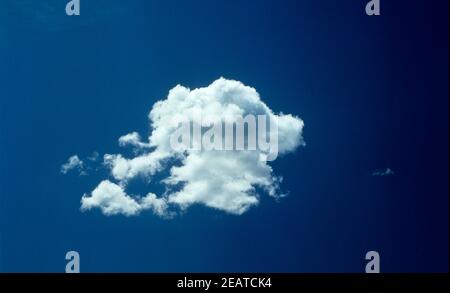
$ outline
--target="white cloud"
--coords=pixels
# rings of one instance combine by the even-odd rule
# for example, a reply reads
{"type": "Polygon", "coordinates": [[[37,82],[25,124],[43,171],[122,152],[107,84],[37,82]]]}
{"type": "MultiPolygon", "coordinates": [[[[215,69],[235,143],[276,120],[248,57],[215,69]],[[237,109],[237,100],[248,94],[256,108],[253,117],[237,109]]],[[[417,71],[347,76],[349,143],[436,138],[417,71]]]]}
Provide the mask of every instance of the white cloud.
{"type": "Polygon", "coordinates": [[[76,169],[80,172],[81,176],[85,174],[83,170],[83,161],[79,159],[78,155],[73,155],[68,159],[66,163],[62,165],[60,171],[62,172],[60,173],[66,174],[70,171],[76,169]]]}
{"type": "Polygon", "coordinates": [[[150,209],[156,214],[162,217],[170,217],[171,215],[172,214],[168,212],[168,207],[167,200],[164,198],[158,198],[155,194],[151,193],[148,193],[146,197],[142,198],[140,202],[141,209],[150,209]]]}
{"type": "Polygon", "coordinates": [[[139,148],[144,148],[149,147],[149,144],[145,143],[142,142],[141,139],[140,135],[136,132],[132,132],[119,138],[119,145],[121,146],[125,146],[130,145],[139,148]]]}
{"type": "Polygon", "coordinates": [[[214,208],[234,214],[241,214],[248,210],[251,206],[257,205],[259,201],[255,188],[258,187],[265,189],[271,196],[276,196],[276,192],[278,179],[273,176],[271,167],[259,159],[259,154],[251,151],[232,152],[216,151],[191,153],[184,159],[181,166],[171,168],[171,174],[165,181],[168,185],[184,184],[180,190],[169,195],[169,202],[174,203],[184,208],[196,203],[200,203],[212,208],[214,208]]]}
{"type": "Polygon", "coordinates": [[[139,175],[146,177],[152,176],[153,175],[162,168],[161,161],[169,156],[169,154],[164,152],[155,150],[155,151],[129,159],[124,158],[121,154],[115,155],[106,154],[104,157],[104,164],[111,168],[111,173],[116,180],[125,181],[133,178],[139,175]]]}
{"type": "Polygon", "coordinates": [[[85,195],[82,200],[82,209],[98,207],[106,214],[117,214],[134,215],[145,209],[151,209],[157,215],[167,215],[170,207],[185,209],[194,204],[200,204],[232,214],[241,214],[259,203],[261,191],[273,197],[281,196],[277,187],[282,178],[275,175],[268,162],[260,160],[261,151],[196,151],[192,150],[176,151],[170,147],[170,136],[176,131],[178,126],[173,124],[172,120],[175,115],[187,114],[195,108],[199,108],[208,115],[215,115],[224,121],[232,115],[267,115],[278,124],[278,152],[282,154],[292,152],[303,143],[302,135],[303,121],[299,118],[289,114],[276,114],[262,102],[256,90],[237,81],[220,78],[207,87],[192,90],[179,85],[171,89],[167,98],[155,103],[149,114],[152,130],[147,142],[143,142],[138,133],[133,132],[119,138],[119,145],[124,146],[130,145],[142,151],[142,153],[131,158],[126,158],[120,154],[108,154],[104,156],[104,162],[111,170],[111,174],[120,184],[104,181],[92,192],[91,196],[85,195]],[[150,178],[158,172],[168,167],[169,163],[177,162],[170,169],[170,175],[162,181],[166,186],[167,190],[161,198],[151,193],[142,199],[129,197],[124,190],[129,180],[138,177],[150,178]]]}
{"type": "Polygon", "coordinates": [[[100,208],[103,214],[108,215],[113,215],[122,214],[127,216],[138,215],[142,210],[151,209],[156,214],[160,216],[167,216],[167,203],[165,198],[157,198],[155,194],[150,193],[145,197],[140,199],[136,199],[126,194],[122,186],[111,182],[108,180],[104,180],[98,185],[90,195],[83,195],[81,202],[81,210],[86,211],[95,208],[100,208]]]}
{"type": "Polygon", "coordinates": [[[123,214],[129,216],[138,214],[140,210],[140,205],[132,198],[125,193],[122,187],[118,185],[107,180],[104,180],[96,187],[90,196],[84,195],[81,200],[82,205],[81,206],[81,210],[89,210],[96,207],[101,209],[102,212],[106,215],[110,215],[123,214]]]}

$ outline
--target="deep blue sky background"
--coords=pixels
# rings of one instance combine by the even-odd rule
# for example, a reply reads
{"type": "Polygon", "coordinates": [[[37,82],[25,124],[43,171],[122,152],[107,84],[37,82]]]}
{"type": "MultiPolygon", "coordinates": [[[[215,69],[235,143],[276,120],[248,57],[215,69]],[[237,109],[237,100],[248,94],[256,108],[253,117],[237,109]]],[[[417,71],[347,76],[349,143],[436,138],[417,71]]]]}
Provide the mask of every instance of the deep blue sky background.
{"type": "MultiPolygon", "coordinates": [[[[448,172],[448,1],[382,1],[382,17],[367,17],[364,11],[366,0],[319,1],[315,0],[251,1],[225,0],[157,1],[81,0],[81,17],[65,16],[65,0],[1,0],[0,5],[0,272],[64,272],[67,250],[80,251],[82,272],[286,272],[364,272],[364,254],[370,250],[379,250],[383,272],[448,272],[448,172]],[[308,146],[273,163],[275,173],[284,177],[282,188],[290,194],[278,202],[264,195],[259,206],[240,216],[233,216],[199,206],[172,220],[163,220],[148,212],[136,217],[103,216],[99,210],[83,213],[79,211],[81,195],[91,191],[107,174],[104,170],[90,176],[62,175],[58,169],[71,154],[86,157],[96,150],[101,154],[118,152],[117,137],[136,129],[144,136],[149,132],[147,114],[153,103],[166,97],[168,90],[179,83],[193,88],[207,85],[220,76],[239,80],[257,89],[266,103],[274,110],[299,115],[305,122],[304,137],[308,146]],[[394,177],[371,177],[372,170],[389,167],[395,171],[394,177]]],[[[149,191],[159,191],[160,185],[140,186],[149,191]]]]}

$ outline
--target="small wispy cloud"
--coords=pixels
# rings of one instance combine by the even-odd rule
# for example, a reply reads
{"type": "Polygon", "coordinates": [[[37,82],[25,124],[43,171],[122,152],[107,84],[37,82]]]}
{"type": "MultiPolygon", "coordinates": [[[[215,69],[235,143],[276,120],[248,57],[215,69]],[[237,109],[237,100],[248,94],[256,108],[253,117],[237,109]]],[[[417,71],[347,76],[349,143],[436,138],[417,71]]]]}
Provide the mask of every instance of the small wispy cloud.
{"type": "Polygon", "coordinates": [[[85,175],[84,167],[83,162],[78,156],[79,155],[74,155],[70,157],[69,158],[66,163],[64,163],[61,167],[61,173],[66,174],[71,171],[73,170],[77,170],[80,174],[81,175],[85,175]]]}
{"type": "Polygon", "coordinates": [[[123,147],[126,146],[132,146],[138,149],[142,149],[149,148],[151,147],[149,143],[146,143],[142,142],[140,135],[136,132],[131,132],[133,133],[130,133],[120,137],[119,140],[119,145],[123,147]]]}
{"type": "Polygon", "coordinates": [[[386,176],[391,176],[395,174],[393,170],[389,168],[385,168],[387,169],[380,169],[374,170],[371,174],[371,176],[377,176],[381,177],[386,176]]]}
{"type": "Polygon", "coordinates": [[[95,162],[97,161],[99,157],[99,153],[95,151],[88,157],[89,162],[90,161],[95,162]]]}

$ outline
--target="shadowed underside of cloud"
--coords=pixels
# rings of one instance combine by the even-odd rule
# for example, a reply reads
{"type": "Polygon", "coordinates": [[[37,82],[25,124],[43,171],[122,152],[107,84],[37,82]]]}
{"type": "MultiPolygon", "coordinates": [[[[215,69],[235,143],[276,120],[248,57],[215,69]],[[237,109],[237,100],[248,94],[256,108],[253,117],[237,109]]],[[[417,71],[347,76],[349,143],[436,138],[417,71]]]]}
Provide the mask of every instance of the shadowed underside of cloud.
{"type": "Polygon", "coordinates": [[[180,127],[170,122],[175,115],[188,113],[194,108],[200,108],[202,112],[225,119],[225,115],[267,115],[276,122],[278,129],[278,152],[282,154],[291,152],[303,144],[302,133],[304,123],[300,118],[287,114],[276,114],[262,102],[256,90],[237,81],[220,78],[207,87],[192,90],[179,85],[171,89],[167,98],[155,103],[149,114],[151,133],[146,142],[142,141],[139,133],[133,132],[119,138],[119,146],[132,146],[136,151],[136,157],[127,158],[120,154],[104,154],[104,164],[109,168],[116,183],[106,180],[102,181],[90,194],[85,194],[80,201],[82,211],[98,208],[106,215],[124,214],[128,216],[136,215],[145,210],[150,210],[159,216],[168,217],[172,216],[175,210],[184,210],[194,204],[200,204],[232,214],[240,215],[259,202],[259,193],[265,193],[274,198],[282,196],[279,190],[280,177],[273,174],[273,170],[265,160],[261,160],[262,151],[238,150],[227,151],[183,150],[174,150],[170,144],[170,137],[180,127]],[[150,192],[144,197],[128,195],[126,191],[127,183],[136,178],[149,178],[167,167],[171,173],[162,181],[167,189],[160,197],[150,192]]]}

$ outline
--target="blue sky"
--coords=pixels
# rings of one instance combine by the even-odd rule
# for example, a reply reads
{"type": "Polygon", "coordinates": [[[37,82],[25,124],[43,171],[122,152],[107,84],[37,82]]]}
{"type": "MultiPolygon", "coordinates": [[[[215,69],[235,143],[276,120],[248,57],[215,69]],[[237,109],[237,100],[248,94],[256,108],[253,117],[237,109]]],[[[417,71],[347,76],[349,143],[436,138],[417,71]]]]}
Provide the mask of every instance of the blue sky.
{"type": "MultiPolygon", "coordinates": [[[[382,272],[448,272],[448,1],[382,1],[382,16],[369,18],[364,12],[365,1],[249,1],[227,0],[157,1],[81,0],[81,17],[67,17],[64,11],[65,1],[5,0],[0,5],[0,272],[64,272],[66,251],[77,250],[81,257],[81,272],[364,272],[366,251],[373,250],[380,252],[382,272]],[[192,88],[205,87],[221,76],[237,80],[255,88],[273,111],[290,113],[301,117],[305,123],[303,135],[307,145],[271,163],[275,173],[284,177],[281,189],[290,194],[279,201],[262,194],[259,205],[238,216],[196,205],[171,220],[162,219],[149,212],[132,217],[103,215],[99,210],[80,212],[80,197],[110,175],[103,168],[85,177],[75,173],[61,174],[60,167],[73,153],[85,158],[96,151],[100,154],[122,152],[116,140],[126,133],[137,131],[144,136],[149,132],[147,115],[154,103],[166,97],[170,89],[179,84],[192,88]],[[395,173],[388,176],[371,176],[388,168],[395,173]]],[[[148,184],[138,182],[132,188],[160,193],[164,188],[155,180],[148,184]]]]}

